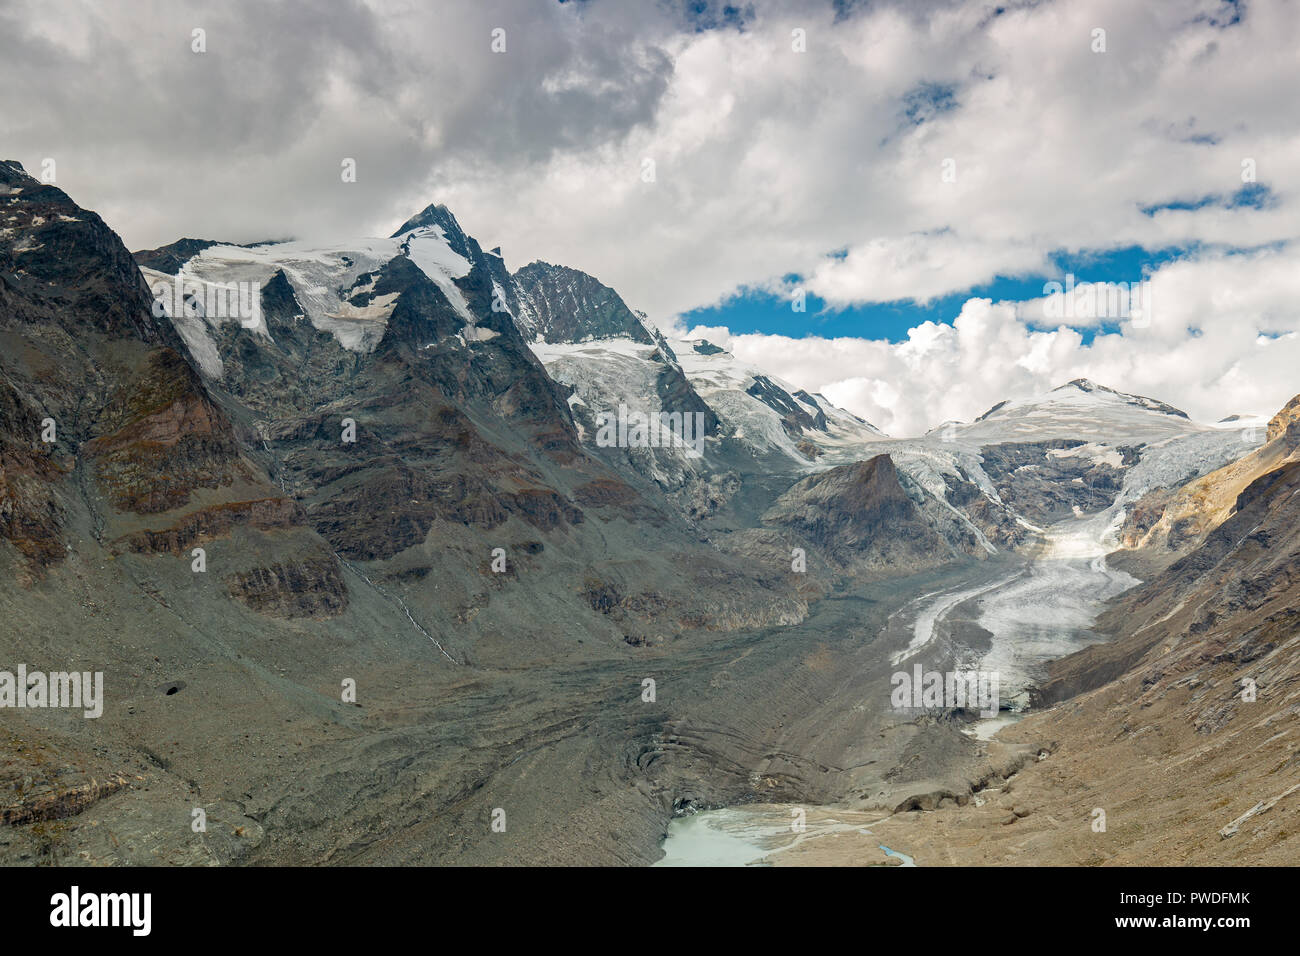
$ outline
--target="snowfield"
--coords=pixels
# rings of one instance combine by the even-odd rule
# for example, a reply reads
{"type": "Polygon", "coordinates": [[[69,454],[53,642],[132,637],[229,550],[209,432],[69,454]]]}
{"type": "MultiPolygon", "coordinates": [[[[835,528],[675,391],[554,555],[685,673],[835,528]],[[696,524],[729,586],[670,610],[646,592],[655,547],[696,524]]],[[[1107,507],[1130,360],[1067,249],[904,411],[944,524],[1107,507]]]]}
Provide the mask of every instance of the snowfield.
{"type": "MultiPolygon", "coordinates": [[[[454,280],[468,275],[472,264],[453,250],[443,228],[433,225],[411,229],[393,238],[360,239],[338,247],[294,241],[271,243],[250,247],[223,245],[211,246],[189,260],[179,273],[183,282],[204,285],[254,282],[265,286],[279,270],[283,272],[312,327],[331,333],[347,350],[368,353],[378,346],[396,303],[396,294],[377,297],[365,306],[356,306],[347,300],[374,290],[374,278],[360,278],[376,272],[397,256],[405,255],[433,281],[472,330],[476,321],[454,280]]],[[[207,324],[225,321],[214,317],[177,317],[175,324],[205,375],[220,379],[223,370],[207,324]]],[[[172,283],[175,278],[144,267],[143,272],[152,289],[156,282],[172,283]]],[[[476,341],[490,339],[490,330],[469,332],[476,341]]],[[[264,321],[255,331],[269,338],[264,321]]]]}

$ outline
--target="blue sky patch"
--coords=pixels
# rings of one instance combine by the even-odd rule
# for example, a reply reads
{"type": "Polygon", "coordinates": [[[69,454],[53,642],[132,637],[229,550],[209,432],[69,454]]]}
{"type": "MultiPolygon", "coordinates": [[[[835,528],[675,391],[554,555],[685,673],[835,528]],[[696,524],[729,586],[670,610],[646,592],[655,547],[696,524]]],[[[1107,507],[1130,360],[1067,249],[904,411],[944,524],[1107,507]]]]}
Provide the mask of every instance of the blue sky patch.
{"type": "MultiPolygon", "coordinates": [[[[895,342],[906,340],[908,330],[927,321],[951,324],[968,298],[989,298],[995,301],[1024,301],[1042,297],[1047,281],[1063,282],[1066,274],[1073,274],[1077,282],[1138,282],[1163,263],[1197,252],[1196,247],[1173,247],[1152,251],[1136,245],[1112,250],[1059,251],[1051,257],[1054,269],[1048,274],[996,277],[993,281],[921,304],[912,300],[862,304],[834,310],[816,296],[806,295],[806,312],[794,312],[788,297],[748,289],[719,306],[693,310],[682,316],[686,328],[698,325],[728,327],[733,334],[756,333],[782,335],[794,338],[846,336],[895,342]]],[[[1118,325],[1104,323],[1097,326],[1078,328],[1086,343],[1097,335],[1118,331],[1118,325]]],[[[792,287],[802,279],[793,274],[782,277],[792,287]]],[[[1061,323],[1044,323],[1041,328],[1055,328],[1061,323]]],[[[842,258],[842,250],[831,255],[842,258]]]]}
{"type": "Polygon", "coordinates": [[[1150,217],[1161,211],[1171,210],[1191,211],[1212,206],[1230,209],[1245,208],[1260,210],[1275,207],[1278,203],[1278,198],[1265,183],[1246,183],[1232,194],[1214,194],[1187,200],[1181,200],[1138,207],[1142,213],[1150,217]]]}
{"type": "Polygon", "coordinates": [[[959,104],[956,99],[956,86],[929,82],[919,85],[903,95],[904,115],[910,123],[918,126],[942,114],[956,109],[959,104]]]}

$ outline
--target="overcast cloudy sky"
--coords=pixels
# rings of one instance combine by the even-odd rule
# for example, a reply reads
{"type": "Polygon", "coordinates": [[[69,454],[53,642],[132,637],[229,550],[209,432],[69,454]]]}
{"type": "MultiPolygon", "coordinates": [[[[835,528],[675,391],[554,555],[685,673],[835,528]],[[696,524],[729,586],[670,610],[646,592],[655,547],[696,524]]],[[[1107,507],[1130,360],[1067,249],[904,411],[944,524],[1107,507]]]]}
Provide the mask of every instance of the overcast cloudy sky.
{"type": "Polygon", "coordinates": [[[961,2],[573,2],[168,2],[2,0],[0,21],[0,153],[36,171],[53,157],[60,186],[140,249],[189,236],[237,241],[386,234],[429,201],[446,202],[485,247],[500,244],[512,269],[538,257],[592,272],[664,327],[693,328],[789,381],[825,394],[895,435],[913,434],[946,419],[970,419],[1000,399],[1037,392],[1079,376],[1171,402],[1210,422],[1233,412],[1272,412],[1300,389],[1300,108],[1300,4],[1289,0],[961,2]],[[1091,281],[1150,279],[1140,317],[1052,316],[1041,300],[1044,284],[1068,273],[1091,281]],[[356,159],[357,182],[342,183],[343,159],[356,159]],[[206,53],[194,53],[194,29],[205,30],[206,53]],[[495,29],[504,30],[505,52],[492,50],[495,29]]]}

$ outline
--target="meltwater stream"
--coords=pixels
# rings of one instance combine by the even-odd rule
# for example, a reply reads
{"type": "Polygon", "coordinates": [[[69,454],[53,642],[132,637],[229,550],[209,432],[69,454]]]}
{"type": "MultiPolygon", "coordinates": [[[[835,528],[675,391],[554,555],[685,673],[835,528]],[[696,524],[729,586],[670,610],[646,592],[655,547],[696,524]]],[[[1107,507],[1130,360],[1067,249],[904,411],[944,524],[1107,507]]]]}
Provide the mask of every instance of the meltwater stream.
{"type": "MultiPolygon", "coordinates": [[[[963,667],[998,673],[1001,702],[1009,711],[973,724],[969,733],[984,740],[1018,718],[1017,713],[1027,702],[1028,688],[1043,677],[1046,663],[1096,641],[1090,628],[1106,601],[1140,583],[1134,576],[1108,567],[1104,556],[1116,546],[1107,537],[1114,517],[1109,512],[1055,523],[1043,531],[1042,548],[1027,565],[992,580],[956,585],[915,598],[892,616],[881,639],[895,633],[907,641],[889,658],[892,665],[902,667],[925,661],[936,642],[960,641],[955,622],[958,613],[991,635],[989,647],[963,662],[963,667]]],[[[658,865],[731,866],[756,864],[803,841],[792,833],[786,816],[791,808],[779,805],[760,808],[737,807],[703,812],[671,821],[664,845],[666,856],[658,865]]],[[[851,810],[826,820],[822,832],[852,829],[869,836],[868,826],[844,823],[841,817],[857,815],[851,810]]],[[[883,847],[872,851],[903,858],[905,865],[915,865],[905,854],[883,847]]]]}

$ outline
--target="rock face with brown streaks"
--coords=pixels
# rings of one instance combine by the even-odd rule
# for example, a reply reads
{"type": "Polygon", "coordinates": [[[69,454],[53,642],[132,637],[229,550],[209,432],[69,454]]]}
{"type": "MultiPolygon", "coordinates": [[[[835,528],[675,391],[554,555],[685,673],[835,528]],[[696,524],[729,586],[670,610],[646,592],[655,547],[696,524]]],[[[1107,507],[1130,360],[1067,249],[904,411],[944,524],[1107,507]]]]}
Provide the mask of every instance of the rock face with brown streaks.
{"type": "Polygon", "coordinates": [[[41,410],[33,407],[10,382],[6,373],[0,370],[0,442],[0,537],[9,541],[24,558],[29,568],[40,571],[63,558],[62,529],[64,521],[63,509],[54,489],[68,465],[49,446],[37,440],[43,429],[41,410]]]}
{"type": "MultiPolygon", "coordinates": [[[[1294,428],[1300,421],[1300,394],[1290,400],[1268,423],[1266,434],[1266,441],[1271,442],[1289,434],[1294,435],[1294,428]]],[[[1289,437],[1288,440],[1292,447],[1300,443],[1300,438],[1289,437]]]]}
{"type": "Polygon", "coordinates": [[[196,545],[229,535],[237,527],[249,527],[264,531],[275,529],[290,529],[301,526],[304,516],[301,507],[291,500],[281,497],[270,497],[265,499],[231,502],[198,509],[187,513],[175,523],[162,529],[146,529],[125,535],[113,542],[114,549],[141,553],[168,553],[179,555],[196,545]]]}
{"type": "Polygon", "coordinates": [[[110,397],[100,419],[103,431],[84,445],[84,454],[94,465],[98,481],[115,508],[140,514],[156,514],[187,505],[196,488],[225,488],[240,479],[255,480],[254,471],[242,461],[231,423],[206,395],[196,375],[178,352],[167,348],[151,355],[143,371],[110,397]]]}
{"type": "Polygon", "coordinates": [[[323,550],[296,560],[287,560],[245,571],[239,571],[227,577],[227,587],[232,596],[256,612],[282,618],[336,616],[347,607],[348,593],[339,564],[329,552],[323,550]]]}
{"type": "Polygon", "coordinates": [[[875,571],[891,569],[898,573],[932,567],[952,558],[954,553],[927,521],[901,485],[891,457],[881,454],[869,460],[834,468],[801,480],[784,493],[763,516],[764,524],[787,529],[841,566],[875,571]]]}
{"type": "Polygon", "coordinates": [[[1205,542],[1208,535],[1239,509],[1239,497],[1246,488],[1262,476],[1295,459],[1300,443],[1300,395],[1290,401],[1269,423],[1266,443],[1231,464],[1174,488],[1155,489],[1130,506],[1119,534],[1121,544],[1127,549],[1140,549],[1159,565],[1167,562],[1205,542]]]}
{"type": "MultiPolygon", "coordinates": [[[[159,315],[137,265],[115,234],[94,213],[80,208],[62,191],[31,179],[15,162],[0,163],[0,184],[7,190],[0,241],[0,271],[12,278],[0,286],[0,497],[0,534],[26,561],[19,579],[30,586],[67,558],[76,545],[73,527],[84,516],[96,541],[111,553],[179,554],[193,546],[227,538],[239,527],[254,535],[273,532],[297,534],[288,554],[313,553],[317,562],[335,560],[319,538],[312,544],[302,508],[278,496],[264,472],[245,455],[237,425],[210,393],[187,358],[187,348],[167,318],[159,315]]],[[[319,576],[328,607],[347,600],[337,568],[319,576]]],[[[223,571],[251,572],[225,564],[223,571]]],[[[310,574],[292,579],[307,585],[310,574]]],[[[314,605],[299,595],[298,605],[314,605]]]]}

